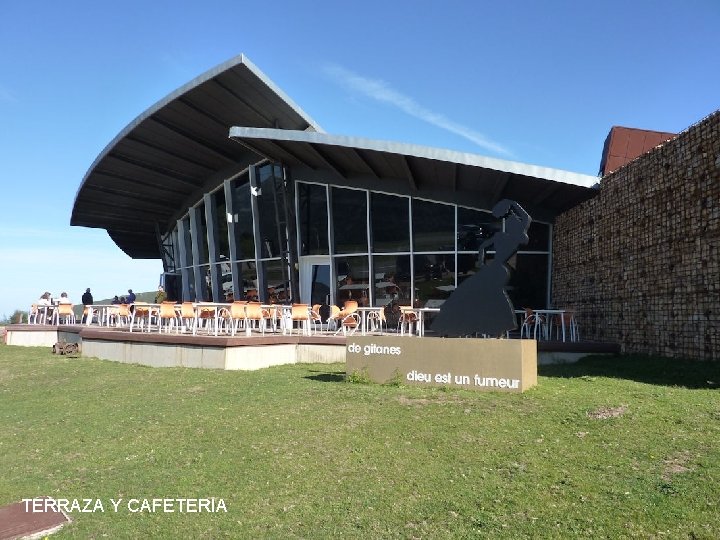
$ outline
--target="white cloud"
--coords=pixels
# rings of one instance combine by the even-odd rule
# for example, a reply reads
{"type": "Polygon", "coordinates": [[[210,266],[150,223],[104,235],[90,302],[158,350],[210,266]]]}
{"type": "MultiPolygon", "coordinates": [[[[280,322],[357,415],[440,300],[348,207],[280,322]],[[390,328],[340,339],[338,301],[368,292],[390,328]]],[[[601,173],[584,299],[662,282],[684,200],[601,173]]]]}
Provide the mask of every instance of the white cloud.
{"type": "Polygon", "coordinates": [[[483,134],[449,119],[442,114],[434,112],[417,103],[414,99],[395,90],[382,80],[370,79],[357,74],[337,65],[327,65],[324,70],[335,80],[352,91],[358,92],[377,101],[388,104],[397,108],[407,114],[435,126],[460,136],[487,150],[510,157],[512,154],[507,148],[489,139],[483,134]]]}

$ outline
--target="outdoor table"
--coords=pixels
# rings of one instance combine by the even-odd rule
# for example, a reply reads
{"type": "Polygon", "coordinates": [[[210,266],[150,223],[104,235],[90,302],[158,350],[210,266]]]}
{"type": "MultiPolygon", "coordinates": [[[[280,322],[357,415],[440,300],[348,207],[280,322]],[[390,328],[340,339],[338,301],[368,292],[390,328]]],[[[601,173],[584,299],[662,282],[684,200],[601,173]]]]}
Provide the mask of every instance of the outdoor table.
{"type": "Polygon", "coordinates": [[[383,310],[383,307],[358,307],[356,312],[359,312],[361,319],[361,335],[366,335],[368,322],[368,314],[372,312],[379,312],[383,310]]]}
{"type": "Polygon", "coordinates": [[[424,328],[425,320],[425,313],[439,313],[441,308],[427,307],[422,308],[414,308],[413,310],[418,313],[418,336],[423,337],[425,333],[425,326],[424,328]]]}
{"type": "Polygon", "coordinates": [[[195,321],[193,327],[193,335],[196,335],[199,322],[201,318],[200,316],[202,311],[214,313],[212,319],[214,323],[214,335],[217,336],[219,331],[220,313],[221,309],[225,308],[229,308],[230,304],[218,302],[196,302],[192,304],[195,311],[195,321]]]}
{"type": "MultiPolygon", "coordinates": [[[[558,315],[561,321],[562,341],[565,342],[566,340],[566,309],[538,309],[532,311],[541,316],[549,316],[558,315]]],[[[544,337],[547,341],[550,337],[550,330],[549,319],[545,326],[544,337]]]]}
{"type": "Polygon", "coordinates": [[[287,333],[289,325],[290,333],[292,330],[292,306],[285,304],[261,304],[261,308],[270,311],[270,315],[271,329],[273,333],[277,333],[277,321],[280,320],[280,329],[283,335],[287,333]]]}
{"type": "Polygon", "coordinates": [[[37,306],[37,314],[35,318],[36,324],[47,324],[47,322],[52,316],[52,311],[54,306],[48,304],[44,305],[39,303],[37,306]],[[37,322],[39,319],[40,323],[37,322]]]}
{"type": "Polygon", "coordinates": [[[120,308],[118,304],[93,304],[91,305],[83,306],[83,313],[86,307],[90,312],[85,323],[88,327],[92,324],[93,316],[96,311],[98,324],[100,326],[109,326],[109,323],[111,308],[116,307],[120,308]]]}
{"type": "MultiPolygon", "coordinates": [[[[540,317],[544,317],[547,321],[541,328],[540,337],[548,341],[550,337],[550,327],[548,317],[555,315],[560,316],[562,340],[565,343],[567,334],[566,331],[566,320],[569,326],[571,321],[570,322],[568,315],[565,309],[531,309],[532,313],[540,317]]],[[[520,319],[524,319],[520,323],[521,327],[527,313],[526,310],[515,310],[516,314],[521,315],[520,319]]],[[[572,330],[571,332],[571,340],[574,339],[572,330]]]]}
{"type": "MultiPolygon", "coordinates": [[[[160,304],[141,302],[135,302],[129,306],[131,311],[129,327],[131,332],[133,327],[135,320],[137,309],[148,310],[148,315],[147,332],[151,332],[151,323],[153,316],[158,316],[160,308],[160,304]]],[[[86,306],[91,308],[94,306],[86,306]]]]}

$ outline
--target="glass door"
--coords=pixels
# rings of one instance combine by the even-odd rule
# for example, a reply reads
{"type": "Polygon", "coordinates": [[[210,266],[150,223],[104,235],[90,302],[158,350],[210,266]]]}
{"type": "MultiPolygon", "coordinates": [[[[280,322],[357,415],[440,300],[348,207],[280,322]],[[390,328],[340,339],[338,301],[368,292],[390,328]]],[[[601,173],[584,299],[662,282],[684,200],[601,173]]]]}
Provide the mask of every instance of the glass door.
{"type": "Polygon", "coordinates": [[[330,304],[332,300],[331,295],[331,273],[330,258],[327,256],[306,256],[300,258],[300,294],[302,303],[306,303],[310,305],[321,304],[330,304]]]}

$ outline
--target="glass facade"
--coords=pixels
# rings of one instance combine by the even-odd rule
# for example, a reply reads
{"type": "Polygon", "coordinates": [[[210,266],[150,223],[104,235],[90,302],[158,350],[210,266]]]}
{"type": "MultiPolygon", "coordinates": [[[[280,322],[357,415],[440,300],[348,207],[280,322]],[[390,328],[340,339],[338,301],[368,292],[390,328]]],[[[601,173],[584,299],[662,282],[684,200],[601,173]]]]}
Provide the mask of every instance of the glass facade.
{"type": "Polygon", "coordinates": [[[323,185],[300,183],[297,190],[298,196],[298,217],[300,241],[300,255],[329,255],[328,222],[327,188],[323,185]]]}
{"type": "Polygon", "coordinates": [[[377,193],[370,193],[371,207],[370,217],[372,236],[373,252],[410,252],[410,245],[409,198],[377,193]]]}
{"type": "MultiPolygon", "coordinates": [[[[174,263],[182,273],[183,297],[187,299],[221,301],[246,298],[272,302],[313,301],[324,298],[341,306],[346,300],[355,300],[361,305],[382,305],[395,301],[401,305],[439,307],[460,283],[480,270],[482,265],[495,256],[491,240],[495,233],[503,230],[504,223],[485,210],[426,200],[415,197],[294,180],[288,190],[285,170],[276,165],[264,165],[227,180],[177,222],[177,228],[170,233],[174,246],[174,263]],[[300,266],[324,274],[309,279],[308,298],[293,298],[300,266]],[[293,263],[289,256],[291,241],[296,243],[299,262],[306,256],[313,264],[304,266],[293,263]]],[[[510,279],[507,290],[516,308],[548,306],[551,225],[533,221],[529,231],[530,242],[509,261],[510,279]]]]}
{"type": "Polygon", "coordinates": [[[330,190],[332,194],[332,220],[334,235],[334,253],[367,253],[368,249],[367,234],[367,191],[334,187],[330,190]]]}

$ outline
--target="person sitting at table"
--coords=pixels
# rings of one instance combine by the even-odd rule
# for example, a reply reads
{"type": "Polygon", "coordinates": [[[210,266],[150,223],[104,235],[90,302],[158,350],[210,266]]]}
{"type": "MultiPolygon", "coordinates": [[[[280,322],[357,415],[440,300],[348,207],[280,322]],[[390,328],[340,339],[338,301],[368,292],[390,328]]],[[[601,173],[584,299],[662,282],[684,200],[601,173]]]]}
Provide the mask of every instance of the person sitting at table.
{"type": "Polygon", "coordinates": [[[48,292],[44,292],[38,300],[36,305],[43,306],[50,306],[51,304],[51,294],[48,292]]]}
{"type": "Polygon", "coordinates": [[[72,305],[73,303],[68,297],[67,293],[66,292],[62,292],[58,301],[58,304],[62,304],[67,305],[67,304],[72,305]]]}
{"type": "Polygon", "coordinates": [[[115,295],[112,300],[111,303],[113,305],[118,305],[122,303],[120,299],[117,295],[115,295]]]}

